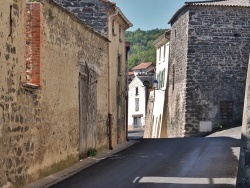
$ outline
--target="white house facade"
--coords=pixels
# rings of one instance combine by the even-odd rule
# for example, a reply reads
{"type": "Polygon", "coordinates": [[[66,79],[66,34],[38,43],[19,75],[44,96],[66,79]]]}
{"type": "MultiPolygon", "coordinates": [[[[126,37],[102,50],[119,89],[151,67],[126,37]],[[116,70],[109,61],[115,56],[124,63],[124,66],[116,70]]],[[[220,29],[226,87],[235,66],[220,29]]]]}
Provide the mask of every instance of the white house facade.
{"type": "Polygon", "coordinates": [[[153,114],[151,128],[151,134],[152,132],[151,138],[160,138],[165,136],[164,132],[166,132],[166,121],[163,121],[166,116],[164,109],[164,107],[166,108],[168,103],[165,100],[167,92],[167,85],[169,57],[169,44],[170,30],[168,30],[154,41],[154,44],[157,50],[157,54],[156,61],[157,59],[156,68],[156,77],[155,77],[158,82],[157,86],[154,91],[154,95],[153,114]]]}
{"type": "Polygon", "coordinates": [[[146,109],[149,91],[149,87],[150,89],[152,85],[153,76],[135,76],[135,77],[129,85],[129,91],[128,96],[129,100],[128,109],[128,130],[139,129],[143,129],[145,125],[145,121],[146,109]]]}

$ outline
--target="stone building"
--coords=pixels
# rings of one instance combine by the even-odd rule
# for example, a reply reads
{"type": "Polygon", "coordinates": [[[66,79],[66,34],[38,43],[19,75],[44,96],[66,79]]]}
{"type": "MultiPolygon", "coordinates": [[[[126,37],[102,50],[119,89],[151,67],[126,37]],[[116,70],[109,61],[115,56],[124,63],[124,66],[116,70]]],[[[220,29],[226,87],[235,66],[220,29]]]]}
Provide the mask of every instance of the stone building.
{"type": "Polygon", "coordinates": [[[109,39],[96,32],[89,26],[61,7],[49,0],[45,0],[40,3],[28,3],[26,8],[26,1],[6,0],[0,2],[0,60],[1,64],[0,85],[1,90],[0,105],[0,187],[21,187],[27,183],[41,178],[73,164],[86,154],[87,150],[91,147],[100,148],[108,147],[109,142],[108,135],[108,53],[109,39]]]}
{"type": "Polygon", "coordinates": [[[110,148],[119,143],[124,141],[126,137],[126,124],[125,126],[126,118],[126,102],[125,102],[127,90],[126,81],[126,62],[125,37],[125,30],[132,26],[130,22],[124,15],[120,9],[116,5],[116,4],[107,0],[53,0],[61,6],[75,14],[78,18],[89,25],[97,32],[105,36],[110,40],[109,47],[109,74],[108,72],[109,80],[109,91],[108,95],[109,105],[108,104],[109,112],[109,118],[110,128],[113,132],[110,132],[110,148]]]}
{"type": "Polygon", "coordinates": [[[198,136],[220,125],[224,126],[240,125],[242,118],[244,95],[248,58],[250,46],[250,5],[249,0],[221,0],[217,1],[188,2],[174,14],[169,23],[171,23],[170,57],[169,84],[168,100],[170,101],[168,112],[167,135],[170,137],[198,136]]]}

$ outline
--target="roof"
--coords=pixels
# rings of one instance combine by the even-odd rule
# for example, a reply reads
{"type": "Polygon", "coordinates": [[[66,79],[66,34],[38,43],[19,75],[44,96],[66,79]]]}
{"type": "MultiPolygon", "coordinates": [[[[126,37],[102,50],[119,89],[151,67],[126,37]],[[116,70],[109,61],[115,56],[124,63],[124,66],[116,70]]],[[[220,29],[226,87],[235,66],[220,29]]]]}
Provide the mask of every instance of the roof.
{"type": "Polygon", "coordinates": [[[194,5],[204,5],[221,6],[235,6],[246,7],[250,7],[250,5],[249,0],[216,0],[218,1],[215,0],[211,1],[207,1],[191,2],[185,2],[185,4],[194,5]]]}
{"type": "Polygon", "coordinates": [[[248,0],[212,0],[208,1],[203,1],[189,2],[185,2],[185,5],[180,8],[173,16],[170,20],[169,23],[170,23],[174,22],[179,14],[188,7],[191,6],[219,6],[236,7],[249,7],[250,9],[250,1],[248,0]]]}
{"type": "Polygon", "coordinates": [[[152,86],[154,78],[154,76],[135,76],[133,80],[129,83],[129,88],[133,88],[139,86],[140,86],[144,87],[144,83],[147,82],[149,83],[149,87],[152,86]]]}
{"type": "Polygon", "coordinates": [[[119,7],[116,7],[116,10],[124,21],[128,24],[129,27],[132,27],[133,25],[126,17],[120,9],[119,7]]]}
{"type": "Polygon", "coordinates": [[[167,30],[155,40],[154,39],[153,44],[155,47],[159,47],[157,46],[162,45],[162,43],[166,43],[170,40],[169,36],[171,31],[170,29],[168,30],[167,30]]]}
{"type": "Polygon", "coordinates": [[[108,0],[101,0],[104,2],[108,3],[112,5],[116,5],[117,4],[108,0]]]}
{"type": "Polygon", "coordinates": [[[151,63],[153,62],[143,62],[145,63],[141,63],[133,68],[131,69],[134,70],[146,69],[153,64],[151,63]]]}

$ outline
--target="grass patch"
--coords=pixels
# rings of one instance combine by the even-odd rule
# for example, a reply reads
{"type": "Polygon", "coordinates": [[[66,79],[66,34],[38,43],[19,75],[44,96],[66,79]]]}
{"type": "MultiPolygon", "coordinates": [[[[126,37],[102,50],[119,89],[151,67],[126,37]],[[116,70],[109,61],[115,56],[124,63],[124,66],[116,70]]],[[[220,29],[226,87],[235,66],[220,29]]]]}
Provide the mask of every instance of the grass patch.
{"type": "Polygon", "coordinates": [[[94,148],[89,148],[88,153],[87,151],[87,156],[90,157],[96,156],[97,152],[98,151],[94,148]]]}

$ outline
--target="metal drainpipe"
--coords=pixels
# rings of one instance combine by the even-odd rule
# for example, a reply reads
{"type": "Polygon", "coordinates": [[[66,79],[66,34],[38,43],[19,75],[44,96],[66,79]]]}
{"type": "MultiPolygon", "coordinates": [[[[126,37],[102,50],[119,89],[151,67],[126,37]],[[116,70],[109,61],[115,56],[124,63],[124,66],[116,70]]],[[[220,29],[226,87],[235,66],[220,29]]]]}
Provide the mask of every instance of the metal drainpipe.
{"type": "Polygon", "coordinates": [[[126,122],[125,120],[126,126],[125,124],[126,128],[126,140],[129,141],[128,134],[128,97],[129,99],[128,94],[129,94],[128,79],[128,74],[129,70],[128,65],[129,54],[130,48],[130,43],[128,44],[129,46],[127,47],[126,48],[126,69],[127,67],[126,76],[126,122]]]}
{"type": "MultiPolygon", "coordinates": [[[[108,114],[109,130],[109,149],[111,150],[113,149],[112,140],[112,122],[111,105],[111,72],[110,67],[111,69],[110,54],[110,45],[109,43],[108,62],[108,114]]],[[[108,19],[109,19],[108,25],[109,24],[110,26],[112,19],[111,21],[112,17],[113,17],[118,14],[118,10],[120,9],[115,8],[115,13],[110,15],[108,19]]],[[[113,41],[111,39],[111,34],[113,33],[110,33],[110,29],[108,31],[109,41],[113,41]]],[[[107,27],[110,28],[109,26],[107,27]]]]}

